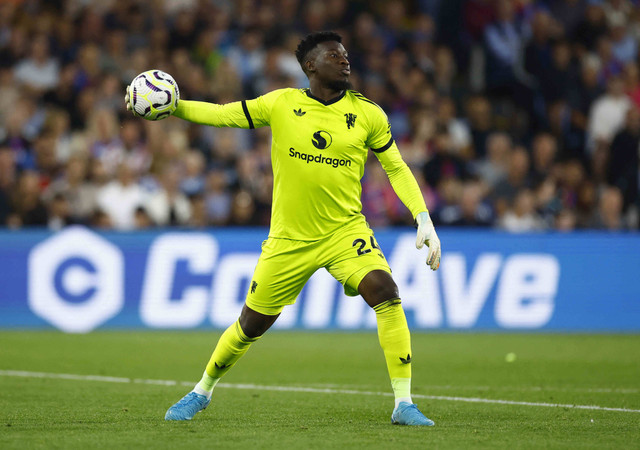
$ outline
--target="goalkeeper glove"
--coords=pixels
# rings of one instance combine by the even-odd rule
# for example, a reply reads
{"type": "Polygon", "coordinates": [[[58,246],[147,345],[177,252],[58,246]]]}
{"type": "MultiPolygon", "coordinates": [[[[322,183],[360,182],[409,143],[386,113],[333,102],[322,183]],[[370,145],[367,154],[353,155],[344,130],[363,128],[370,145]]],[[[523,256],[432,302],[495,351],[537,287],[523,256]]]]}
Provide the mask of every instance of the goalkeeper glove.
{"type": "Polygon", "coordinates": [[[440,264],[441,256],[441,245],[433,224],[428,212],[421,212],[416,216],[417,230],[416,248],[421,249],[425,244],[428,246],[429,250],[426,263],[433,271],[437,270],[440,264]]]}
{"type": "Polygon", "coordinates": [[[132,112],[134,116],[138,116],[138,115],[131,105],[129,92],[130,86],[127,86],[126,89],[126,94],[124,98],[125,104],[126,104],[126,108],[127,110],[132,112]]]}

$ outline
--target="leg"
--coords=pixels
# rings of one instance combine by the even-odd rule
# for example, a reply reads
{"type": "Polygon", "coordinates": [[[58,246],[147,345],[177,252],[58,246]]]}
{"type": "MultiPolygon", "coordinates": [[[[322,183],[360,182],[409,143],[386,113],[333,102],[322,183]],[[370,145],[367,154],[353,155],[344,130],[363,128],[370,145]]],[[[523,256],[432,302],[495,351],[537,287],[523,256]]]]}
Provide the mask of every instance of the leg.
{"type": "Polygon", "coordinates": [[[255,338],[262,336],[273,324],[279,316],[279,314],[273,315],[266,315],[253,310],[245,304],[243,307],[239,320],[241,328],[248,337],[255,338]]]}
{"type": "Polygon", "coordinates": [[[261,337],[270,327],[280,314],[270,316],[256,312],[245,304],[238,320],[227,329],[220,338],[207,366],[201,382],[197,386],[206,391],[208,396],[210,396],[214,386],[224,374],[230,370],[240,357],[244,355],[249,348],[251,344],[261,337]]]}
{"type": "Polygon", "coordinates": [[[300,255],[308,245],[306,242],[270,239],[262,245],[262,253],[253,275],[250,289],[247,294],[246,301],[238,320],[225,330],[217,343],[201,379],[191,392],[167,411],[165,420],[190,420],[195,414],[208,406],[214,388],[223,375],[245,354],[253,342],[260,338],[275,322],[285,305],[294,303],[304,284],[316,269],[314,257],[307,259],[307,264],[302,264],[300,255]]]}
{"type": "Polygon", "coordinates": [[[355,224],[336,233],[325,248],[329,261],[325,266],[332,275],[343,284],[346,295],[353,296],[360,294],[376,314],[379,340],[383,350],[396,402],[396,407],[392,416],[392,422],[409,425],[434,425],[431,421],[419,412],[411,400],[411,346],[409,329],[401,305],[397,286],[391,275],[391,270],[372,232],[366,224],[355,224]]]}
{"type": "Polygon", "coordinates": [[[404,313],[402,309],[398,293],[398,289],[390,274],[382,270],[373,270],[364,277],[358,286],[358,290],[369,306],[373,308],[376,313],[379,340],[384,353],[396,400],[396,407],[400,401],[411,402],[410,393],[411,369],[411,351],[410,334],[404,313]]]}
{"type": "Polygon", "coordinates": [[[376,313],[379,341],[384,353],[391,382],[395,397],[395,407],[391,422],[409,425],[434,425],[432,421],[426,418],[413,404],[410,393],[411,387],[411,352],[410,333],[398,294],[398,289],[390,274],[383,270],[373,270],[364,276],[357,289],[369,306],[373,308],[376,313]]]}
{"type": "Polygon", "coordinates": [[[366,274],[358,286],[359,293],[364,299],[370,307],[374,308],[378,305],[386,301],[400,298],[399,297],[398,288],[393,279],[390,273],[383,270],[373,270],[366,274]]]}
{"type": "Polygon", "coordinates": [[[211,400],[213,389],[220,379],[246,352],[253,343],[266,332],[275,321],[279,315],[267,315],[256,312],[245,304],[238,320],[225,330],[218,342],[200,381],[194,389],[168,410],[165,416],[165,420],[190,420],[198,412],[206,408],[211,400]]]}

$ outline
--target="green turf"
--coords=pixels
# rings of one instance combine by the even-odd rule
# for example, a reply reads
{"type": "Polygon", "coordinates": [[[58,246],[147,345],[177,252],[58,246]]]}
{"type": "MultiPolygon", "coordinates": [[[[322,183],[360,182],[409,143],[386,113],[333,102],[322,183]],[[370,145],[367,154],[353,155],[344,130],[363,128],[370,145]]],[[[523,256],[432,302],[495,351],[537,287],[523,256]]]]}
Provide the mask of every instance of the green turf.
{"type": "MultiPolygon", "coordinates": [[[[211,406],[188,423],[168,423],[163,420],[166,409],[188,391],[189,387],[0,376],[0,449],[9,448],[301,448],[640,448],[640,413],[476,403],[446,400],[416,399],[421,409],[437,423],[434,428],[410,428],[390,425],[391,396],[245,390],[223,387],[217,388],[211,406]]],[[[640,410],[640,336],[539,335],[517,334],[413,334],[414,394],[599,406],[640,410]],[[512,352],[517,356],[515,362],[505,362],[505,354],[512,352]]],[[[0,369],[197,382],[219,333],[157,332],[99,332],[86,335],[69,335],[53,332],[15,332],[0,332],[0,369]]],[[[271,386],[294,386],[380,392],[390,391],[384,361],[374,333],[311,333],[271,332],[256,344],[223,381],[230,384],[247,383],[271,386]]]]}

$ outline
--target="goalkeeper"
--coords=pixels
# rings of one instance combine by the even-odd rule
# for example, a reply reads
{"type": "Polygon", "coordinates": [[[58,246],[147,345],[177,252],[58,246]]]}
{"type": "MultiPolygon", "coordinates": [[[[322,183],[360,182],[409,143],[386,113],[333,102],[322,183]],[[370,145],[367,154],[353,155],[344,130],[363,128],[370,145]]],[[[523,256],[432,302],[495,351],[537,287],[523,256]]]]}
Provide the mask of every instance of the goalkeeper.
{"type": "MultiPolygon", "coordinates": [[[[361,181],[369,148],[373,151],[385,170],[396,193],[418,222],[416,247],[428,246],[427,264],[433,271],[439,267],[441,255],[440,244],[416,180],[403,160],[391,135],[387,117],[380,107],[357,92],[350,90],[350,67],[347,53],[338,34],[331,32],[320,32],[309,35],[298,44],[296,56],[309,80],[310,89],[279,89],[252,100],[220,105],[202,102],[181,100],[173,115],[191,122],[219,127],[252,128],[270,126],[272,131],[271,157],[274,176],[273,201],[269,237],[264,243],[239,319],[224,332],[217,344],[200,381],[189,393],[167,411],[165,420],[188,420],[209,405],[214,387],[222,377],[273,324],[286,305],[293,304],[307,281],[315,271],[323,267],[342,284],[347,295],[354,296],[360,294],[376,314],[379,341],[383,351],[395,398],[395,405],[391,418],[392,423],[406,425],[434,425],[433,421],[425,417],[411,400],[411,357],[410,334],[397,288],[386,260],[361,212],[361,181]]],[[[127,109],[132,109],[126,94],[127,109]]]]}

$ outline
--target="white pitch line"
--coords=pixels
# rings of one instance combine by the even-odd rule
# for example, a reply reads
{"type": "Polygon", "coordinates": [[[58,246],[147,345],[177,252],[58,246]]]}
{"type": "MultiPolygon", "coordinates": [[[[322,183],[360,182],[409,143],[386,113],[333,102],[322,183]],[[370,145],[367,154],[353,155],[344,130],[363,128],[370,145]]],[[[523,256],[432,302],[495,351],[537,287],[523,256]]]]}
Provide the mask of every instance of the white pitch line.
{"type": "MultiPolygon", "coordinates": [[[[79,381],[93,381],[115,383],[126,383],[171,386],[179,385],[184,386],[194,386],[194,382],[167,380],[130,378],[95,375],[86,375],[54,373],[8,370],[0,370],[0,376],[35,378],[52,379],[61,379],[79,381]]],[[[592,405],[582,405],[547,403],[531,402],[484,398],[430,395],[412,394],[413,398],[448,401],[523,406],[560,408],[635,413],[640,413],[640,409],[634,409],[607,407],[592,405]]],[[[247,384],[239,384],[219,383],[216,387],[234,389],[291,392],[298,392],[328,394],[377,396],[393,396],[388,392],[366,391],[347,389],[317,388],[298,386],[282,386],[247,384]]]]}
{"type": "MultiPolygon", "coordinates": [[[[636,394],[640,393],[640,389],[632,388],[590,388],[574,387],[536,386],[497,386],[477,385],[473,386],[457,385],[421,385],[422,389],[441,390],[465,390],[488,391],[530,392],[543,392],[547,391],[585,393],[609,393],[632,394],[636,394]]],[[[314,386],[331,387],[341,388],[339,384],[314,384],[314,386]]]]}

